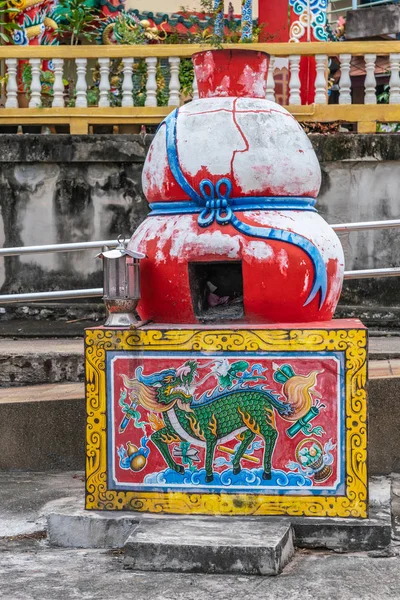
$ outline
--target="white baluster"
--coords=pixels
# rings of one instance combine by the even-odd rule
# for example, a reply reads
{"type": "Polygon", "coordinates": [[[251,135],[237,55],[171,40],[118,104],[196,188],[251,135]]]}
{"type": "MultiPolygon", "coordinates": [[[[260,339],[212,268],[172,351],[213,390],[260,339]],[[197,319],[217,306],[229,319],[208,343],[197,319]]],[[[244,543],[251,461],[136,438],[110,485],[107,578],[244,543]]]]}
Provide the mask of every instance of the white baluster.
{"type": "Polygon", "coordinates": [[[195,100],[199,99],[198,84],[197,79],[195,74],[194,73],[193,86],[193,92],[192,97],[193,95],[193,100],[195,100]]]}
{"type": "Polygon", "coordinates": [[[52,107],[64,107],[64,94],[63,71],[63,59],[53,59],[54,73],[54,79],[53,90],[54,94],[53,98],[52,107]]]}
{"type": "Polygon", "coordinates": [[[395,53],[390,55],[390,68],[391,74],[389,82],[390,91],[389,98],[389,104],[400,104],[400,82],[399,71],[400,53],[395,53]]]}
{"type": "Polygon", "coordinates": [[[365,95],[364,104],[377,104],[376,93],[375,65],[376,59],[376,54],[366,54],[364,58],[365,58],[366,73],[365,84],[365,95]]]}
{"type": "Polygon", "coordinates": [[[5,108],[18,108],[18,100],[17,93],[18,89],[17,80],[17,59],[6,59],[7,71],[8,76],[7,85],[7,94],[6,99],[5,108]]]}
{"type": "Polygon", "coordinates": [[[29,108],[38,108],[41,104],[41,88],[40,75],[41,59],[30,59],[29,62],[31,68],[32,78],[30,90],[30,95],[29,108]]]}
{"type": "Polygon", "coordinates": [[[180,57],[169,57],[170,71],[169,94],[168,106],[180,106],[180,88],[179,73],[180,57]]]}
{"type": "Polygon", "coordinates": [[[99,107],[110,107],[110,99],[109,95],[110,91],[110,58],[99,58],[98,62],[99,62],[100,77],[99,88],[99,107]]]}
{"type": "Polygon", "coordinates": [[[133,67],[134,59],[129,57],[122,60],[123,66],[123,72],[122,95],[122,107],[131,107],[134,105],[133,98],[133,67]]]}
{"type": "Polygon", "coordinates": [[[351,94],[351,85],[350,70],[351,54],[339,54],[341,73],[339,83],[339,89],[340,93],[339,98],[339,104],[345,105],[352,103],[351,94]]]}
{"type": "Polygon", "coordinates": [[[270,101],[275,102],[275,84],[274,77],[275,57],[270,55],[270,59],[267,78],[266,85],[266,99],[270,101]]]}
{"type": "Polygon", "coordinates": [[[328,73],[327,68],[327,55],[315,55],[316,65],[315,92],[315,104],[327,104],[327,77],[328,73]]]}
{"type": "Polygon", "coordinates": [[[289,105],[300,105],[301,101],[300,90],[301,84],[299,76],[300,62],[300,55],[290,55],[289,58],[290,75],[289,88],[290,92],[289,99],[289,105]]]}
{"type": "Polygon", "coordinates": [[[87,63],[87,59],[83,58],[78,58],[75,60],[77,73],[76,90],[76,107],[87,107],[87,86],[86,77],[87,63]]]}
{"type": "Polygon", "coordinates": [[[157,96],[156,98],[157,87],[156,74],[157,58],[152,57],[148,57],[144,59],[148,67],[147,68],[146,97],[145,106],[152,107],[157,107],[157,96]]]}

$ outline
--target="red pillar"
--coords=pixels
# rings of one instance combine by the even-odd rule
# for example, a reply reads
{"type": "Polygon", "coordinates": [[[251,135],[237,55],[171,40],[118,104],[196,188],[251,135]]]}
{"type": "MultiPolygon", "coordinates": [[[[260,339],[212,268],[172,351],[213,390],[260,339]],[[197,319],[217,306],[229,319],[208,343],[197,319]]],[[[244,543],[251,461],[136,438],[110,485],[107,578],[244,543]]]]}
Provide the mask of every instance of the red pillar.
{"type": "MultiPolygon", "coordinates": [[[[288,42],[290,37],[290,27],[293,22],[298,20],[299,16],[294,14],[293,10],[289,5],[289,0],[259,0],[259,24],[264,25],[262,41],[281,42],[288,42]]],[[[301,96],[302,104],[310,104],[314,102],[315,92],[315,61],[314,57],[302,57],[300,64],[301,96]]],[[[308,41],[307,32],[298,42],[308,41]]],[[[310,34],[310,41],[316,41],[311,29],[310,34]]]]}
{"type": "Polygon", "coordinates": [[[288,0],[259,0],[259,25],[264,25],[263,29],[264,39],[261,41],[286,42],[289,40],[289,13],[288,0]]]}

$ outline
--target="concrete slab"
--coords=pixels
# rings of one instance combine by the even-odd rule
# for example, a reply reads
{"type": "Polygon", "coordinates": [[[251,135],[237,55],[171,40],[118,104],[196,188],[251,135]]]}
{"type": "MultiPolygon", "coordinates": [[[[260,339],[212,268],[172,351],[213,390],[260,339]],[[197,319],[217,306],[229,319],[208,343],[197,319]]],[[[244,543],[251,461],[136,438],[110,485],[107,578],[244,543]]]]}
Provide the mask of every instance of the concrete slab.
{"type": "Polygon", "coordinates": [[[144,520],[134,529],[124,546],[124,568],[133,570],[189,573],[214,573],[274,576],[279,574],[294,555],[293,535],[290,523],[268,522],[247,520],[215,518],[184,518],[177,518],[144,520]]]}
{"type": "MultiPolygon", "coordinates": [[[[294,533],[294,545],[303,548],[323,548],[340,552],[379,550],[390,546],[392,529],[391,518],[391,479],[387,477],[375,477],[370,479],[370,519],[304,518],[250,517],[191,517],[196,524],[199,519],[213,526],[221,522],[226,527],[236,527],[239,522],[253,523],[255,527],[275,526],[284,522],[285,526],[291,525],[294,533]]],[[[64,547],[89,548],[121,548],[135,524],[145,527],[156,519],[168,526],[167,524],[178,517],[170,515],[157,515],[124,512],[120,513],[92,511],[84,511],[84,500],[82,495],[59,500],[48,504],[43,508],[43,513],[47,518],[50,544],[64,547]]],[[[189,517],[182,516],[183,521],[189,517]]]]}
{"type": "Polygon", "coordinates": [[[85,387],[84,383],[65,383],[63,384],[49,384],[30,386],[26,386],[18,388],[0,388],[0,405],[5,404],[24,403],[53,401],[72,400],[84,400],[85,394],[85,387]]]}
{"type": "Polygon", "coordinates": [[[49,541],[52,546],[68,548],[122,548],[133,529],[140,521],[140,516],[136,513],[97,512],[84,510],[84,494],[79,496],[57,500],[46,505],[43,510],[42,515],[47,519],[47,529],[49,541]]]}

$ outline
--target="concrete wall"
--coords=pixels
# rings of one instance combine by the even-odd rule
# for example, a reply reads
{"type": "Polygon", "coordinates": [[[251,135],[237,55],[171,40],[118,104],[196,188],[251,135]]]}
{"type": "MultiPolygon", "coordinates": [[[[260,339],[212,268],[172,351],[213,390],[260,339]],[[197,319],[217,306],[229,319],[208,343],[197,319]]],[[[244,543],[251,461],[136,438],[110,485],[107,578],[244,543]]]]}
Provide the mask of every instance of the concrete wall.
{"type": "MultiPolygon", "coordinates": [[[[147,206],[142,194],[141,169],[152,136],[26,136],[0,135],[0,246],[13,246],[115,238],[121,233],[129,237],[147,213],[147,206]]],[[[312,135],[311,139],[322,166],[323,180],[318,206],[322,215],[331,223],[400,218],[399,186],[400,176],[400,147],[398,135],[364,135],[338,134],[329,136],[312,135]]],[[[0,284],[3,292],[61,289],[101,285],[100,272],[92,251],[53,255],[41,255],[0,259],[0,284]]],[[[393,229],[342,235],[347,270],[365,268],[400,266],[399,230],[393,229]]],[[[346,304],[373,301],[379,304],[398,305],[399,284],[397,279],[375,282],[368,281],[347,286],[343,299],[346,304]]]]}
{"type": "Polygon", "coordinates": [[[400,30],[400,7],[393,5],[384,6],[380,5],[375,7],[367,8],[362,8],[361,10],[349,11],[346,14],[346,40],[367,39],[373,39],[378,36],[384,36],[393,34],[397,34],[400,30]]]}

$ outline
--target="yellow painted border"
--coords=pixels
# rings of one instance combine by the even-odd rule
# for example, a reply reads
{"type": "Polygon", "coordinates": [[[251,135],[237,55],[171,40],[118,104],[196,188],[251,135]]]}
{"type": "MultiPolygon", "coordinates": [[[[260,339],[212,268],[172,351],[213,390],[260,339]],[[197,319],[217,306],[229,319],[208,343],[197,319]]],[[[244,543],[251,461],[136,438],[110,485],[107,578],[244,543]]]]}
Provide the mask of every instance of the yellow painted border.
{"type": "Polygon", "coordinates": [[[273,515],[347,517],[367,517],[367,404],[366,391],[367,369],[367,331],[363,329],[290,329],[224,330],[168,329],[112,330],[100,328],[86,331],[86,391],[87,413],[86,504],[86,509],[103,510],[127,510],[157,513],[241,515],[273,515]],[[258,351],[281,352],[296,351],[313,352],[330,351],[343,352],[345,357],[346,381],[346,495],[338,497],[326,496],[305,496],[236,494],[207,494],[136,492],[122,492],[107,489],[106,424],[106,383],[105,366],[106,352],[115,350],[134,351],[158,350],[171,351],[258,351]]]}

